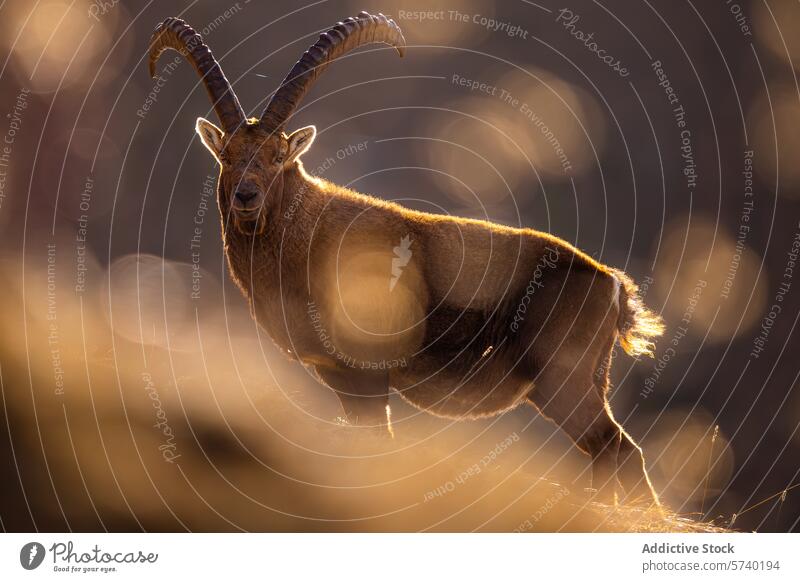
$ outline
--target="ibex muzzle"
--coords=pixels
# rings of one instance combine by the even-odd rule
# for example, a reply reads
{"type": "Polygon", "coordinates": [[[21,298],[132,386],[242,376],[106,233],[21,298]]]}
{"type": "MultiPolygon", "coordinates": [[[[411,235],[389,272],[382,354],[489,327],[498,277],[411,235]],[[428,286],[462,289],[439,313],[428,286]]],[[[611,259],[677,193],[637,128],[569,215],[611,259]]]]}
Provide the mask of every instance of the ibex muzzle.
{"type": "Polygon", "coordinates": [[[387,429],[389,388],[416,407],[441,416],[464,419],[495,415],[527,401],[558,424],[592,460],[592,484],[604,501],[613,499],[618,486],[628,499],[658,504],[637,445],[613,418],[607,400],[612,349],[617,341],[629,354],[652,354],[652,339],[663,331],[660,318],[645,308],[631,279],[623,272],[602,265],[561,239],[533,230],[419,212],[349,190],[308,174],[299,159],[315,140],[313,125],[287,134],[284,127],[307,91],[330,63],[355,47],[377,42],[388,44],[403,55],[405,43],[399,27],[389,18],[362,13],[337,24],[304,53],[274,95],[260,119],[248,119],[210,50],[185,22],[171,17],[157,28],[151,41],[150,69],[166,48],[178,50],[193,63],[203,80],[222,126],[198,119],[197,133],[221,166],[218,193],[225,247],[231,274],[246,296],[256,319],[283,351],[316,371],[319,378],[336,392],[348,419],[355,424],[387,429]]]}

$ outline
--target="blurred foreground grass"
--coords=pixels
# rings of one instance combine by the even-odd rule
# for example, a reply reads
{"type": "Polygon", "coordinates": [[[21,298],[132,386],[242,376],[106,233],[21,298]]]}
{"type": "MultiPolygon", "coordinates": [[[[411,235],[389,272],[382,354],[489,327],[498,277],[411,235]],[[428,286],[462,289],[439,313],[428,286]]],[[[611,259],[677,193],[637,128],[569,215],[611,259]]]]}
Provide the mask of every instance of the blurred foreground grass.
{"type": "Polygon", "coordinates": [[[588,474],[579,454],[560,459],[528,426],[510,421],[454,423],[424,415],[397,401],[392,402],[396,438],[378,438],[368,429],[350,427],[336,420],[338,404],[332,393],[316,383],[306,370],[275,353],[267,337],[261,337],[241,305],[225,308],[221,289],[207,285],[204,301],[188,301],[168,268],[136,263],[134,282],[100,272],[96,287],[77,295],[58,270],[41,262],[34,268],[7,263],[1,272],[10,296],[1,315],[4,332],[0,341],[3,405],[8,427],[2,433],[2,461],[6,471],[1,499],[3,527],[8,530],[302,531],[719,531],[714,526],[651,510],[605,506],[590,502],[584,490],[588,474]]]}

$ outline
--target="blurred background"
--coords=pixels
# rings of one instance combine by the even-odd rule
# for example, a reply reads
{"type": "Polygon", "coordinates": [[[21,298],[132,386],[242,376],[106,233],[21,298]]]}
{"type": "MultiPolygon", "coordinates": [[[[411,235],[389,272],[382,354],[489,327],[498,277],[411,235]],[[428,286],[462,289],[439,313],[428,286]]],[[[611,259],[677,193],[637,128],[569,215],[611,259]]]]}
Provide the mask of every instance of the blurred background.
{"type": "Polygon", "coordinates": [[[800,97],[796,68],[800,60],[800,6],[791,1],[609,3],[575,0],[568,10],[550,1],[406,0],[301,2],[9,0],[0,3],[0,273],[6,298],[0,313],[0,374],[2,398],[0,526],[5,530],[512,531],[583,531],[691,527],[690,519],[743,530],[794,531],[800,518],[800,401],[797,326],[800,302],[800,97]],[[283,359],[251,320],[244,300],[226,273],[214,193],[217,168],[193,131],[198,115],[217,121],[192,66],[168,52],[159,63],[158,79],[149,79],[145,61],[150,33],[166,16],[181,16],[203,34],[250,115],[258,115],[288,70],[322,30],[362,9],[394,16],[410,45],[403,60],[385,48],[368,47],[331,66],[314,87],[289,129],[315,123],[320,133],[304,159],[307,170],[324,178],[426,211],[450,213],[540,229],[568,240],[604,263],[627,270],[639,283],[648,306],[663,314],[668,327],[653,359],[633,360],[618,351],[612,371],[614,415],[642,445],[656,488],[678,517],[667,526],[587,504],[588,462],[562,433],[526,406],[496,419],[458,423],[421,414],[392,395],[395,440],[382,442],[341,421],[338,400],[304,369],[283,359]]]}

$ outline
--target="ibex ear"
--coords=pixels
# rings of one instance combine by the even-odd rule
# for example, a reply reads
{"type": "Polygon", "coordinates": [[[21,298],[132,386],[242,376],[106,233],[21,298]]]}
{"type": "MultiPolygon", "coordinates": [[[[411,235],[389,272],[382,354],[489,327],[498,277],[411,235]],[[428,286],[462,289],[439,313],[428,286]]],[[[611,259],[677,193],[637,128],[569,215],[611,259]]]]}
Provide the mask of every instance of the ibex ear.
{"type": "Polygon", "coordinates": [[[198,118],[196,122],[196,130],[206,148],[210,151],[219,162],[220,154],[223,148],[223,131],[207,120],[203,118],[198,118]]]}
{"type": "Polygon", "coordinates": [[[294,161],[301,155],[306,152],[313,142],[316,135],[316,127],[313,125],[301,128],[295,131],[287,137],[288,143],[288,151],[285,158],[285,163],[289,163],[294,161]]]}

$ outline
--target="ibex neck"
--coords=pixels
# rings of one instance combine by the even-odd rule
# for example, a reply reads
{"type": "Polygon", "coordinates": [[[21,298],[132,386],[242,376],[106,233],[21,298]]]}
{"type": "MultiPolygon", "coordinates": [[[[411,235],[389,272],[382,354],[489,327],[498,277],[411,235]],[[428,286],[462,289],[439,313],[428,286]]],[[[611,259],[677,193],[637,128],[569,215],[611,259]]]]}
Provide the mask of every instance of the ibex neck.
{"type": "Polygon", "coordinates": [[[225,220],[225,210],[220,203],[220,209],[223,213],[223,235],[226,253],[232,276],[248,298],[252,299],[254,294],[268,293],[270,289],[278,287],[281,272],[304,272],[304,265],[294,265],[307,255],[298,251],[308,244],[307,237],[313,228],[313,222],[321,205],[319,204],[320,192],[317,182],[296,165],[284,172],[284,186],[282,194],[271,201],[264,209],[266,224],[263,232],[256,234],[241,233],[230,220],[225,220]]]}

